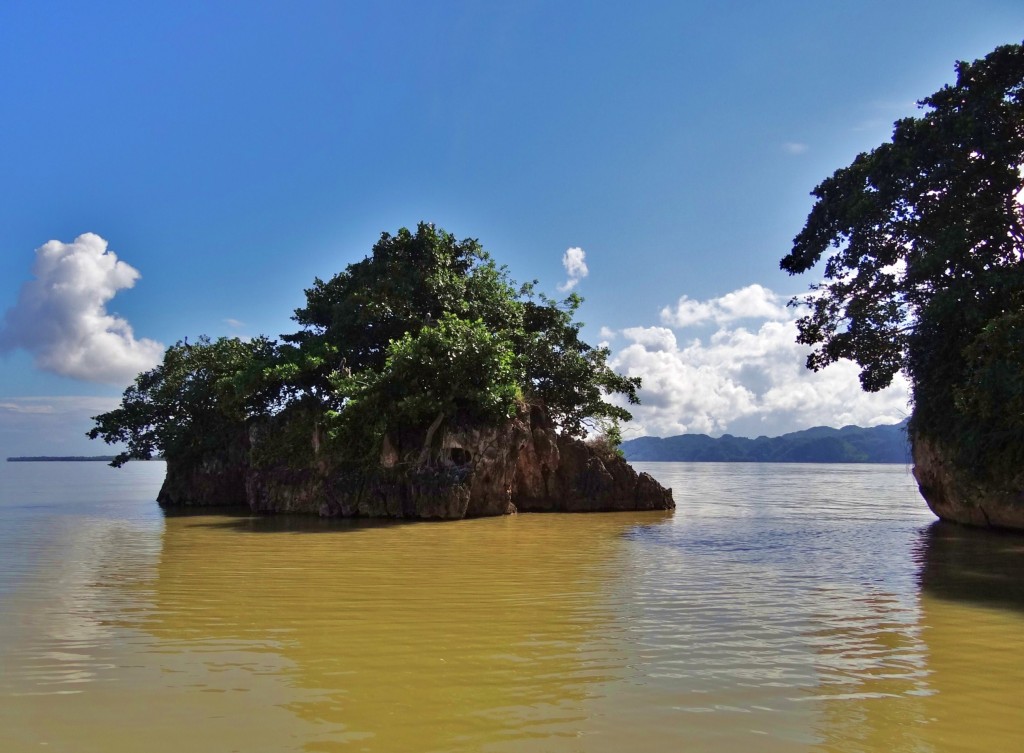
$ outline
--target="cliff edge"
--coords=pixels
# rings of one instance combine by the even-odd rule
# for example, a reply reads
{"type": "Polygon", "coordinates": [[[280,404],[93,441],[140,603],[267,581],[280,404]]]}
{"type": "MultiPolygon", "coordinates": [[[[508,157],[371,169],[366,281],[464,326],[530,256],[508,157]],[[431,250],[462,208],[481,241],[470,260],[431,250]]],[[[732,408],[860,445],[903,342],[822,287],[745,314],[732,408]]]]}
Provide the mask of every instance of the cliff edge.
{"type": "Polygon", "coordinates": [[[979,478],[977,473],[966,472],[954,463],[952,451],[936,439],[914,434],[912,441],[914,465],[913,472],[921,494],[934,514],[941,519],[967,525],[1024,530],[1024,469],[999,480],[979,478]]]}
{"type": "Polygon", "coordinates": [[[236,505],[245,504],[254,512],[315,514],[326,517],[358,517],[424,519],[456,519],[526,512],[566,512],[664,510],[675,509],[672,493],[647,473],[638,473],[617,453],[558,433],[542,406],[522,406],[515,417],[495,427],[463,426],[429,432],[422,443],[386,438],[377,465],[369,470],[345,466],[327,450],[315,432],[310,438],[313,460],[300,466],[257,462],[259,445],[278,429],[272,420],[254,423],[233,447],[210,453],[193,462],[168,462],[167,475],[157,501],[165,508],[236,505]]]}

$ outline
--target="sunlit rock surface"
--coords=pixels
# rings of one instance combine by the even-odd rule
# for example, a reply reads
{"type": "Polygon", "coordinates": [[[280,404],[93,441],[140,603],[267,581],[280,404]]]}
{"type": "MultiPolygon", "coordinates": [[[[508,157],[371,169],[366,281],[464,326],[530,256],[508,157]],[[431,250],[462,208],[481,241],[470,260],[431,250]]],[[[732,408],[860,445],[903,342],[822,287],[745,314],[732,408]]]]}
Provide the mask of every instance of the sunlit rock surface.
{"type": "Polygon", "coordinates": [[[471,427],[427,432],[427,437],[386,439],[377,469],[358,473],[343,469],[321,448],[320,437],[311,437],[314,461],[308,464],[267,466],[251,463],[252,453],[270,427],[255,425],[237,448],[210,455],[197,464],[168,462],[168,473],[158,500],[165,507],[247,504],[254,512],[316,514],[329,517],[452,519],[510,514],[519,511],[550,511],[565,512],[674,509],[672,494],[646,473],[638,474],[621,457],[558,433],[542,407],[524,407],[516,417],[497,427],[471,427]]]}
{"type": "Polygon", "coordinates": [[[979,482],[958,470],[952,461],[950,451],[937,441],[919,435],[912,438],[914,465],[913,473],[921,493],[931,510],[941,519],[974,526],[1020,529],[1024,530],[1024,468],[1010,478],[979,482]]]}

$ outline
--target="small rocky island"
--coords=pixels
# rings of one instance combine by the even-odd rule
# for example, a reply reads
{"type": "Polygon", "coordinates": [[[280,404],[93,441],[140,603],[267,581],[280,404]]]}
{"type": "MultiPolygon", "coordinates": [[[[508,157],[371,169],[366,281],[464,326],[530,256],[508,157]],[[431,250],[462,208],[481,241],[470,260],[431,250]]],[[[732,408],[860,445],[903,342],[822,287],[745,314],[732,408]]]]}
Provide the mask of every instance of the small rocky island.
{"type": "Polygon", "coordinates": [[[647,474],[637,474],[622,457],[620,423],[632,417],[620,403],[636,403],[640,380],[616,374],[607,364],[608,350],[583,343],[575,314],[582,300],[576,293],[559,302],[536,292],[533,284],[516,286],[475,239],[462,240],[423,222],[415,230],[382,235],[371,255],[326,282],[316,279],[294,319],[302,329],[277,341],[268,338],[183,341],[169,347],[159,367],[139,375],[116,410],[97,416],[90,437],[127,446],[111,464],[165,455],[168,472],[157,501],[164,507],[246,505],[255,512],[311,513],[323,516],[448,519],[538,511],[666,510],[674,508],[672,494],[647,474]]]}

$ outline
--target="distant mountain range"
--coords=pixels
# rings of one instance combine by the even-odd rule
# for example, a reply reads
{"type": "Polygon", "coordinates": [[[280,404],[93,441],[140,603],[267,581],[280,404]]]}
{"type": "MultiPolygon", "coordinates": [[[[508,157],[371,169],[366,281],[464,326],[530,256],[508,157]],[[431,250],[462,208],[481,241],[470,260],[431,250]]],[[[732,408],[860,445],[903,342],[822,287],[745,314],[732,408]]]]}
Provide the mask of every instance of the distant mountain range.
{"type": "Polygon", "coordinates": [[[629,461],[724,462],[874,463],[911,463],[905,420],[899,424],[870,427],[846,426],[840,429],[822,426],[774,437],[763,436],[753,439],[726,435],[716,438],[701,434],[687,434],[664,438],[645,437],[624,441],[620,447],[629,461]]]}

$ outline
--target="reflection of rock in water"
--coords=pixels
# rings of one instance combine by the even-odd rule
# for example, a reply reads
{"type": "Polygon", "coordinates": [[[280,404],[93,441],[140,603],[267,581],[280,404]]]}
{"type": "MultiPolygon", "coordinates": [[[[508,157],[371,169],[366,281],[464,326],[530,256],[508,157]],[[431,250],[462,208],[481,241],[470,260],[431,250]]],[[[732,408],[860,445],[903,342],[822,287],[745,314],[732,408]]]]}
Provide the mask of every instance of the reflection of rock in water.
{"type": "Polygon", "coordinates": [[[937,522],[923,532],[916,548],[921,591],[915,608],[900,615],[880,608],[875,619],[864,621],[868,611],[838,627],[836,638],[858,647],[859,666],[850,665],[849,679],[857,678],[851,694],[831,694],[827,684],[822,689],[821,750],[830,753],[870,751],[910,751],[921,752],[1018,750],[1024,737],[1024,716],[1019,695],[1024,682],[1024,594],[1020,581],[1024,573],[1024,538],[1018,535],[937,522]],[[916,684],[898,683],[900,675],[916,674],[916,684]]]}
{"type": "Polygon", "coordinates": [[[992,530],[974,529],[940,521],[935,523],[926,530],[916,551],[921,566],[920,577],[921,589],[927,596],[982,606],[1005,608],[1024,611],[1024,538],[1021,534],[992,530]]]}
{"type": "Polygon", "coordinates": [[[805,698],[814,701],[821,714],[814,727],[820,746],[813,749],[835,753],[860,753],[866,751],[930,751],[922,745],[917,720],[921,718],[929,685],[926,642],[922,640],[919,624],[920,613],[912,595],[886,593],[875,588],[833,588],[823,594],[822,611],[815,621],[825,625],[808,636],[817,652],[814,663],[820,682],[805,698]]]}
{"type": "MultiPolygon", "coordinates": [[[[487,746],[529,744],[529,737],[572,735],[580,723],[585,699],[623,664],[601,643],[609,618],[603,596],[617,570],[618,532],[646,518],[619,515],[595,517],[551,516],[477,520],[443,524],[341,524],[305,518],[168,517],[157,579],[150,585],[155,607],[144,629],[160,639],[169,651],[184,651],[208,664],[235,667],[239,645],[282,658],[290,669],[276,672],[294,694],[282,706],[293,713],[292,732],[313,746],[357,741],[373,750],[479,750],[487,746]]],[[[251,702],[258,707],[267,666],[254,666],[247,685],[251,702]]]]}
{"type": "Polygon", "coordinates": [[[1024,736],[1024,709],[1021,704],[1021,690],[1024,686],[1024,590],[1020,581],[1024,575],[1024,539],[1021,535],[974,529],[938,522],[924,531],[917,553],[920,560],[922,635],[928,647],[929,684],[934,694],[927,699],[925,729],[935,751],[962,750],[992,751],[1019,750],[1024,736]]]}

